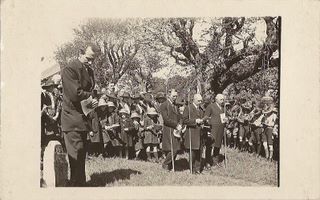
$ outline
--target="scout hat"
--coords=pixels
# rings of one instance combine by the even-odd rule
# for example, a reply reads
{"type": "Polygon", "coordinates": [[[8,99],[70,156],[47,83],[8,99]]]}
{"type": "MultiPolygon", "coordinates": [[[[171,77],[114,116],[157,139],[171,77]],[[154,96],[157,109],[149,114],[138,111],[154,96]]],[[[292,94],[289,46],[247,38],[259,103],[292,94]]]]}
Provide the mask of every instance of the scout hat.
{"type": "Polygon", "coordinates": [[[54,83],[54,81],[50,79],[48,79],[42,87],[43,88],[47,88],[51,86],[55,86],[58,84],[54,83]]]}
{"type": "Polygon", "coordinates": [[[147,115],[158,115],[158,114],[155,109],[156,108],[150,107],[147,112],[147,115]]]}
{"type": "Polygon", "coordinates": [[[140,94],[136,94],[132,96],[132,99],[136,100],[139,99],[141,100],[142,98],[140,94]]]}
{"type": "Polygon", "coordinates": [[[103,106],[107,106],[107,102],[102,98],[100,98],[98,103],[98,107],[103,106]]]}
{"type": "Polygon", "coordinates": [[[108,107],[116,107],[114,103],[112,101],[108,101],[107,104],[108,107]]]}
{"type": "Polygon", "coordinates": [[[126,98],[130,98],[130,94],[128,92],[124,92],[121,96],[121,97],[126,98]]]}
{"type": "Polygon", "coordinates": [[[110,98],[117,99],[118,99],[115,93],[111,92],[112,93],[106,93],[106,96],[110,98]]]}
{"type": "Polygon", "coordinates": [[[143,97],[146,102],[152,102],[153,101],[152,96],[150,93],[146,93],[146,95],[145,93],[143,97]]]}
{"type": "Polygon", "coordinates": [[[120,114],[123,113],[129,115],[130,114],[127,109],[122,108],[122,110],[121,108],[119,112],[120,114]]]}
{"type": "Polygon", "coordinates": [[[141,118],[139,114],[137,112],[133,112],[131,115],[131,119],[135,118],[139,118],[140,119],[141,118]]]}
{"type": "Polygon", "coordinates": [[[185,103],[184,99],[180,96],[178,96],[175,102],[175,104],[177,104],[179,106],[183,106],[185,103]]]}
{"type": "Polygon", "coordinates": [[[157,93],[155,98],[158,99],[166,99],[165,94],[163,92],[159,92],[157,93]]]}

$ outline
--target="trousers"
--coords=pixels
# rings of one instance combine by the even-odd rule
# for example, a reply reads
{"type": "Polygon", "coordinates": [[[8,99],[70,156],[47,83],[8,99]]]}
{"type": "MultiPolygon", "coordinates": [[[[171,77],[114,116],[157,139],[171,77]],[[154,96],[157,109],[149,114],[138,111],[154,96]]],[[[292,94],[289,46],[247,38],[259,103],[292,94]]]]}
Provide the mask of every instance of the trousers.
{"type": "Polygon", "coordinates": [[[85,168],[85,161],[87,148],[87,144],[86,140],[87,136],[87,132],[81,131],[83,132],[72,131],[68,131],[70,132],[64,132],[64,139],[68,156],[69,160],[70,170],[70,181],[72,185],[73,186],[78,187],[85,186],[86,181],[85,168]]]}

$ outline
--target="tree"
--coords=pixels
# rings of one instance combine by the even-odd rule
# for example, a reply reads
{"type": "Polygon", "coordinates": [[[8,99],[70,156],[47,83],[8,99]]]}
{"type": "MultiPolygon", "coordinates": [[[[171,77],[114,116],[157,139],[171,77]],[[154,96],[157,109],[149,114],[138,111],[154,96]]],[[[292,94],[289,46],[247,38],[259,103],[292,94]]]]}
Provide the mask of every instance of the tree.
{"type": "Polygon", "coordinates": [[[136,33],[139,32],[139,26],[136,26],[137,22],[133,20],[107,19],[89,19],[86,23],[79,26],[78,28],[74,29],[75,39],[71,42],[59,47],[55,53],[57,62],[63,67],[67,64],[69,60],[75,57],[79,54],[78,50],[84,47],[88,43],[93,43],[101,47],[101,55],[95,60],[94,69],[98,84],[104,86],[111,82],[115,84],[130,70],[133,70],[137,68],[139,64],[135,59],[140,47],[139,38],[136,37],[136,33]]]}
{"type": "Polygon", "coordinates": [[[187,18],[163,19],[152,19],[147,22],[146,30],[152,36],[152,40],[156,41],[153,46],[158,46],[160,44],[165,47],[164,49],[170,56],[174,58],[177,64],[184,66],[190,65],[194,67],[196,73],[197,85],[198,91],[205,86],[201,82],[209,81],[211,90],[215,93],[220,93],[229,85],[244,80],[260,71],[265,69],[265,63],[268,63],[266,67],[279,67],[279,59],[271,61],[272,54],[279,49],[280,29],[280,17],[248,18],[228,17],[214,20],[210,29],[203,31],[211,36],[203,52],[200,51],[200,46],[195,40],[194,33],[194,29],[196,22],[203,22],[203,19],[187,18]],[[257,44],[253,42],[255,37],[254,30],[248,28],[249,25],[257,22],[255,21],[263,19],[266,25],[266,38],[263,44],[257,44]],[[235,49],[235,44],[242,43],[243,48],[239,49],[235,49]]]}

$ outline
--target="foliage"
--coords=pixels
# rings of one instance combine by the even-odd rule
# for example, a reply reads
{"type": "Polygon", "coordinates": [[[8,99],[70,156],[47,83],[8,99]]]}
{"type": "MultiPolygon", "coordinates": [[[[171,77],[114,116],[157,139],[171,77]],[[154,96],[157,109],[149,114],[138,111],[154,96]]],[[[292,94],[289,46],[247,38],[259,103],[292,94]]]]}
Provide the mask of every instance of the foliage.
{"type": "MultiPolygon", "coordinates": [[[[159,81],[151,75],[164,67],[175,65],[193,68],[192,78],[195,82],[189,83],[192,90],[197,90],[204,94],[208,92],[220,93],[229,86],[243,81],[268,68],[280,68],[280,58],[273,55],[279,51],[280,27],[280,17],[257,17],[253,18],[237,17],[225,17],[223,18],[164,18],[142,19],[91,19],[74,30],[75,39],[70,42],[59,47],[56,52],[56,60],[63,67],[73,58],[79,54],[79,49],[84,48],[85,44],[89,42],[97,44],[101,49],[101,54],[95,62],[94,67],[97,83],[101,86],[105,86],[112,81],[121,88],[125,88],[125,83],[131,83],[131,86],[126,86],[127,90],[134,88],[140,91],[160,90],[161,85],[153,84],[159,81]],[[264,27],[266,37],[257,39],[256,29],[258,25],[264,27]]],[[[177,87],[181,84],[172,83],[177,87]]]]}

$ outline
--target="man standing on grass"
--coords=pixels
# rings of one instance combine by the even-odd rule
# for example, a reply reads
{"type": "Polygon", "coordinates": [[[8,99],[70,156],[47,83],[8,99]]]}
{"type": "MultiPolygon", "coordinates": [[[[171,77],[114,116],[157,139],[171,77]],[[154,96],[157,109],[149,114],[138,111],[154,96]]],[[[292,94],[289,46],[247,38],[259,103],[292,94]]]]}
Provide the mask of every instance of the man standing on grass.
{"type": "Polygon", "coordinates": [[[191,149],[191,155],[189,155],[192,161],[192,173],[195,174],[200,174],[201,172],[201,159],[201,150],[202,146],[201,142],[201,126],[203,123],[203,112],[200,107],[200,105],[202,102],[202,96],[199,94],[195,94],[193,99],[193,103],[189,104],[186,108],[183,113],[183,121],[185,125],[186,123],[187,129],[184,137],[185,139],[184,144],[186,148],[187,149],[191,149]],[[191,142],[191,147],[190,145],[191,142]]]}
{"type": "Polygon", "coordinates": [[[183,129],[181,124],[179,124],[179,112],[174,103],[177,97],[177,93],[174,89],[169,92],[169,95],[166,101],[161,104],[160,109],[164,124],[163,131],[162,146],[162,150],[166,153],[166,157],[164,163],[163,161],[162,167],[167,170],[171,170],[173,166],[172,159],[173,156],[173,161],[175,160],[178,150],[180,150],[180,143],[178,138],[174,137],[173,133],[174,129],[179,130],[183,129]]]}
{"type": "MultiPolygon", "coordinates": [[[[86,144],[87,133],[90,131],[89,120],[84,114],[81,107],[81,101],[93,96],[92,92],[95,84],[93,70],[89,67],[92,63],[98,50],[98,49],[91,45],[84,50],[82,50],[78,58],[72,61],[63,69],[61,74],[62,78],[63,92],[63,102],[61,120],[61,124],[69,160],[71,175],[70,186],[74,186],[78,187],[85,186],[86,181],[85,170],[86,144]]],[[[95,108],[99,104],[94,98],[87,108],[95,108]]]]}
{"type": "Polygon", "coordinates": [[[213,147],[214,147],[213,152],[213,165],[215,166],[219,164],[219,154],[223,138],[224,130],[224,125],[225,121],[221,118],[221,114],[225,113],[224,112],[224,95],[218,93],[215,99],[215,102],[210,104],[206,109],[205,111],[205,115],[206,117],[210,117],[209,122],[211,126],[211,134],[214,140],[213,147]]]}

